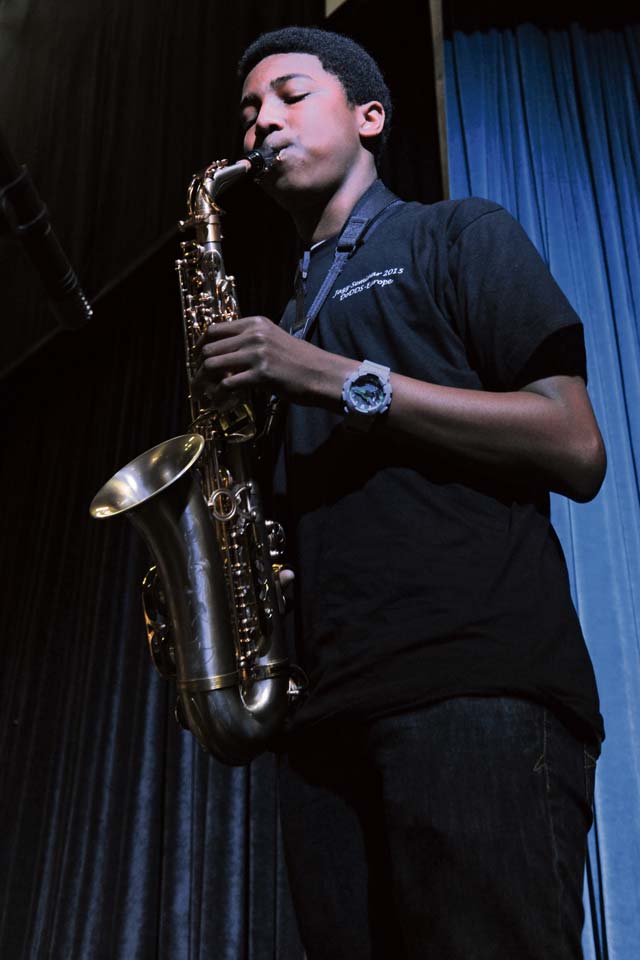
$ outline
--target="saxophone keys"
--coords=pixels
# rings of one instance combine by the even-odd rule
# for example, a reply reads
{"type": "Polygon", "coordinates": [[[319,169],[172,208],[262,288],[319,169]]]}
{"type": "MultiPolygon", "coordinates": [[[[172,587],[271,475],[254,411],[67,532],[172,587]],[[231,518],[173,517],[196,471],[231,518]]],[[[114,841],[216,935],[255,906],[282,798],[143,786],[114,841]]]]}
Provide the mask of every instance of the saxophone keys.
{"type": "Polygon", "coordinates": [[[208,504],[216,520],[223,523],[229,522],[236,514],[238,507],[237,499],[233,492],[228,490],[217,488],[211,495],[208,500],[208,504]]]}

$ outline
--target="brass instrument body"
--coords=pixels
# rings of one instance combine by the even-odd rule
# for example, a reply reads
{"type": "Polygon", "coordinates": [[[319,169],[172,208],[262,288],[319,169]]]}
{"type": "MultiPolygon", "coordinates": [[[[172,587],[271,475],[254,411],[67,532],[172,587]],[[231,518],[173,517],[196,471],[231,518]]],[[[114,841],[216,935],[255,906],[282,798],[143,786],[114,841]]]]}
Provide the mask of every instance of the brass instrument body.
{"type": "MultiPolygon", "coordinates": [[[[282,726],[288,706],[289,672],[281,621],[283,606],[277,576],[282,558],[282,533],[278,525],[264,519],[259,491],[251,473],[257,430],[255,412],[246,393],[217,408],[190,396],[192,421],[189,434],[171,439],[141,455],[117,473],[95,496],[90,509],[94,518],[125,514],[144,538],[157,564],[144,579],[143,596],[148,639],[153,660],[164,676],[176,676],[179,718],[206,750],[228,765],[244,764],[265,750],[282,726]]],[[[179,276],[189,386],[198,367],[197,344],[209,324],[234,321],[239,315],[234,280],[225,273],[221,249],[221,211],[215,199],[223,187],[248,171],[247,159],[229,168],[222,160],[194,177],[188,189],[188,217],[180,227],[195,229],[195,239],[182,244],[182,256],[176,263],[179,276]]]]}

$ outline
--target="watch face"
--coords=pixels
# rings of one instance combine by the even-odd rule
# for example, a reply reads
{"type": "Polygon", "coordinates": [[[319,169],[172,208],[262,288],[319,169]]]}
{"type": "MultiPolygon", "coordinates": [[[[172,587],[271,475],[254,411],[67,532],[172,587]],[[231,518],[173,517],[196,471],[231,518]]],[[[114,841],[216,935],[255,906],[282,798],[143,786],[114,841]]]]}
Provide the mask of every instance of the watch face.
{"type": "Polygon", "coordinates": [[[384,387],[379,378],[376,374],[365,374],[355,379],[351,386],[349,393],[351,402],[356,410],[363,413],[368,413],[374,411],[383,403],[385,396],[385,392],[384,387]]]}

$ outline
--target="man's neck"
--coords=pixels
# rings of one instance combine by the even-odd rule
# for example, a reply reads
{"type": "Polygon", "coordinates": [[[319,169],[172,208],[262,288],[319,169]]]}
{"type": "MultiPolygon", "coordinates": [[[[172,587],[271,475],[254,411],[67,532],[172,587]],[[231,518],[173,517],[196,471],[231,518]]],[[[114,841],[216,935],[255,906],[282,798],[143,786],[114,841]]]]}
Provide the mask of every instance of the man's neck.
{"type": "Polygon", "coordinates": [[[291,213],[299,236],[304,246],[308,247],[338,234],[346,222],[352,210],[359,199],[377,178],[377,171],[373,168],[364,171],[345,182],[330,197],[297,209],[291,213]]]}

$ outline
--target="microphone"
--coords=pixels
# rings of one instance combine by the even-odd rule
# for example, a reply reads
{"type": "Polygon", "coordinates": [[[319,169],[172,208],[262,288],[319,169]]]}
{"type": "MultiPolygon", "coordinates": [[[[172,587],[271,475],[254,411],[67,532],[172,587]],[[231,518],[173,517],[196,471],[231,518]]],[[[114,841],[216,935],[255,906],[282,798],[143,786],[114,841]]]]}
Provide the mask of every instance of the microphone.
{"type": "Polygon", "coordinates": [[[18,166],[3,134],[0,130],[0,220],[4,217],[5,222],[19,240],[36,270],[40,276],[60,325],[67,329],[78,329],[89,321],[94,313],[80,285],[77,277],[54,232],[49,219],[47,209],[38,194],[26,166],[18,166]]]}

